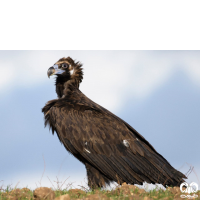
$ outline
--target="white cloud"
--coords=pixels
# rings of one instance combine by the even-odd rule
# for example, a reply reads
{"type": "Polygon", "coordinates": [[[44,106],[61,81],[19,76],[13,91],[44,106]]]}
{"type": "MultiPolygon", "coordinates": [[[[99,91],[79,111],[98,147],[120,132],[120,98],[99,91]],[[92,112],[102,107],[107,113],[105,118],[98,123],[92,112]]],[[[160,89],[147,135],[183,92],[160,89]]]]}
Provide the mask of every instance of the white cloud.
{"type": "Polygon", "coordinates": [[[12,64],[13,63],[1,62],[0,60],[0,75],[1,73],[0,82],[0,91],[7,90],[8,90],[8,89],[13,81],[14,75],[15,77],[14,72],[14,68],[12,64]]]}
{"type": "Polygon", "coordinates": [[[186,72],[189,76],[192,81],[200,86],[200,59],[199,55],[195,55],[197,54],[186,57],[183,57],[183,68],[184,68],[186,72]]]}
{"type": "MultiPolygon", "coordinates": [[[[60,58],[70,56],[83,63],[84,71],[84,79],[80,89],[90,98],[101,105],[115,112],[118,110],[123,103],[124,94],[134,95],[137,98],[145,98],[167,81],[176,69],[184,70],[193,81],[196,84],[200,85],[200,69],[199,65],[200,61],[199,52],[177,51],[23,51],[13,58],[9,57],[9,51],[6,58],[5,56],[2,62],[0,59],[2,77],[0,81],[0,89],[5,91],[9,84],[14,90],[17,87],[34,87],[37,85],[42,85],[51,81],[46,77],[47,69],[51,66],[60,58]],[[9,59],[9,65],[3,64],[9,59]]],[[[52,84],[55,80],[51,78],[52,84]]],[[[55,85],[51,84],[53,88],[55,85]]]]}

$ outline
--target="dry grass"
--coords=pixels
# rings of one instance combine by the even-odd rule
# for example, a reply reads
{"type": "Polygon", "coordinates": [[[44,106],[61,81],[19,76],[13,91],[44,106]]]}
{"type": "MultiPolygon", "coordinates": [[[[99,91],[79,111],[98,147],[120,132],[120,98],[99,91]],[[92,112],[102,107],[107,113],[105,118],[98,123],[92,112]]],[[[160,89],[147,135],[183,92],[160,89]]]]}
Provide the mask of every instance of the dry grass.
{"type": "MultiPolygon", "coordinates": [[[[57,176],[55,181],[51,181],[47,176],[52,186],[51,189],[55,195],[55,198],[63,195],[68,194],[70,199],[89,200],[97,199],[112,200],[132,200],[137,199],[135,200],[143,199],[145,200],[162,199],[164,200],[193,199],[188,196],[181,196],[182,195],[188,195],[192,196],[195,194],[191,194],[181,193],[181,192],[179,187],[169,187],[165,190],[156,188],[147,192],[143,189],[141,189],[134,185],[128,185],[125,183],[120,186],[117,183],[114,188],[106,189],[102,189],[90,190],[87,185],[87,184],[79,186],[82,189],[72,189],[74,183],[66,183],[69,177],[62,182],[58,180],[57,176]]],[[[0,181],[0,200],[5,200],[9,199],[16,200],[37,200],[34,196],[34,190],[30,190],[29,188],[17,188],[19,181],[13,188],[11,184],[5,187],[4,187],[2,181],[0,181]]],[[[41,177],[40,181],[38,183],[40,187],[36,185],[39,189],[41,186],[41,182],[44,175],[46,166],[44,157],[43,156],[44,164],[44,170],[41,177]]],[[[194,195],[199,196],[194,199],[200,199],[200,190],[194,195]]],[[[190,168],[189,173],[188,171],[187,176],[194,170],[190,168]]]]}
{"type": "MultiPolygon", "coordinates": [[[[147,200],[154,199],[161,199],[165,200],[170,199],[168,200],[179,199],[190,199],[188,198],[182,198],[180,197],[181,193],[179,187],[169,188],[165,190],[159,189],[155,189],[148,192],[147,192],[143,189],[139,189],[137,186],[124,184],[121,186],[111,190],[100,189],[92,190],[88,190],[86,187],[85,190],[75,189],[59,189],[59,185],[58,188],[51,188],[55,194],[55,198],[69,193],[70,199],[80,199],[85,200],[98,199],[119,200],[138,199],[136,200],[143,199],[147,200]]],[[[27,188],[11,188],[11,186],[7,186],[4,190],[1,186],[0,189],[0,200],[5,200],[9,199],[18,200],[34,200],[34,191],[31,190],[27,188]]],[[[199,191],[195,194],[199,197],[195,199],[200,199],[200,191],[199,191]]],[[[192,195],[194,194],[189,194],[192,195]]]]}

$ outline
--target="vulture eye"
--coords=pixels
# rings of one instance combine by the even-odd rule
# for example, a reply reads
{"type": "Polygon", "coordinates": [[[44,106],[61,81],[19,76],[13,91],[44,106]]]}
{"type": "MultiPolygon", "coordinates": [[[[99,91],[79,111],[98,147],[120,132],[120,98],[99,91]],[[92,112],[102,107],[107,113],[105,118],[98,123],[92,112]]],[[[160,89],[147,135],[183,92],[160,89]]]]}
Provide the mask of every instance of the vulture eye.
{"type": "Polygon", "coordinates": [[[66,64],[62,64],[62,68],[68,68],[69,66],[69,65],[65,63],[66,64]]]}

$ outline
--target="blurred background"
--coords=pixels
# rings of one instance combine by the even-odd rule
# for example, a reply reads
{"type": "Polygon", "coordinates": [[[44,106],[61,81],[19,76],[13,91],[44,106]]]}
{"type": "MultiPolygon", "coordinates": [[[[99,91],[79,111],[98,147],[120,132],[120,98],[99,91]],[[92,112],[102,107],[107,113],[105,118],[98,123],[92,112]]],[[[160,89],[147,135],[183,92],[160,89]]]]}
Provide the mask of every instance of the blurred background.
{"type": "Polygon", "coordinates": [[[47,74],[48,68],[61,58],[69,56],[83,63],[84,77],[80,89],[85,95],[97,103],[106,108],[127,122],[141,134],[153,145],[155,149],[167,159],[173,167],[188,175],[187,183],[194,182],[200,184],[200,104],[200,51],[0,51],[0,147],[0,185],[35,188],[39,186],[51,187],[56,184],[57,179],[64,186],[72,183],[73,187],[86,186],[86,171],[84,166],[65,150],[64,146],[60,143],[56,134],[53,136],[45,126],[41,109],[47,101],[57,98],[54,83],[54,77],[48,79],[47,74]]]}

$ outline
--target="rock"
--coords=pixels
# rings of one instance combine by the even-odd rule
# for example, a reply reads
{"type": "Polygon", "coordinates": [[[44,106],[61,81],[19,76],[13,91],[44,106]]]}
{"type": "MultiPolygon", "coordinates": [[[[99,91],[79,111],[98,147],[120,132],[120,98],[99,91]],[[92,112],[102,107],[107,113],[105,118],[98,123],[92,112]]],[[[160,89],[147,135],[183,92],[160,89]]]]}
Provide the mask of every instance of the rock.
{"type": "Polygon", "coordinates": [[[182,195],[180,194],[176,194],[174,197],[175,200],[179,200],[184,198],[179,197],[182,195]]]}
{"type": "Polygon", "coordinates": [[[4,197],[7,199],[12,200],[17,200],[19,199],[15,196],[7,195],[5,196],[1,196],[4,197]]]}
{"type": "Polygon", "coordinates": [[[101,194],[103,195],[97,194],[91,194],[93,195],[89,195],[84,199],[87,200],[97,200],[101,199],[102,200],[109,200],[109,198],[105,195],[101,194]]]}
{"type": "Polygon", "coordinates": [[[96,189],[95,191],[94,189],[94,194],[101,194],[102,192],[100,190],[96,189]]]}
{"type": "Polygon", "coordinates": [[[70,196],[75,197],[80,197],[82,195],[86,195],[86,192],[82,190],[78,189],[73,189],[69,190],[69,192],[70,196]]]}
{"type": "Polygon", "coordinates": [[[129,190],[129,185],[125,184],[127,185],[123,184],[120,189],[120,193],[123,193],[123,195],[130,195],[131,193],[130,188],[129,190]]]}
{"type": "Polygon", "coordinates": [[[167,190],[174,194],[181,194],[180,187],[168,187],[167,190]]]}
{"type": "Polygon", "coordinates": [[[139,189],[138,192],[140,194],[146,193],[147,192],[143,189],[139,189]]]}
{"type": "Polygon", "coordinates": [[[152,199],[146,196],[142,199],[145,200],[150,200],[152,199]]]}
{"type": "Polygon", "coordinates": [[[111,191],[111,194],[114,195],[121,195],[119,194],[128,195],[139,194],[143,194],[147,192],[143,189],[141,189],[134,185],[128,185],[125,183],[123,183],[121,187],[117,187],[116,189],[111,191]]]}
{"type": "Polygon", "coordinates": [[[60,196],[55,198],[55,200],[70,200],[70,198],[69,194],[64,194],[66,195],[62,195],[60,196]]]}
{"type": "Polygon", "coordinates": [[[9,195],[15,196],[13,195],[18,196],[21,194],[21,189],[15,189],[9,192],[11,194],[9,195]]]}
{"type": "Polygon", "coordinates": [[[21,188],[23,189],[14,189],[11,191],[7,193],[4,193],[3,196],[8,199],[14,200],[21,199],[25,199],[30,200],[32,198],[31,193],[31,191],[30,190],[26,188],[21,188]]]}
{"type": "Polygon", "coordinates": [[[25,192],[31,192],[31,190],[27,188],[22,188],[21,190],[25,192]]]}
{"type": "Polygon", "coordinates": [[[135,200],[140,199],[142,198],[137,194],[131,193],[131,196],[129,196],[129,199],[134,199],[134,200],[137,199],[135,200]],[[131,197],[132,197],[133,198],[131,198],[131,197]]]}
{"type": "Polygon", "coordinates": [[[135,191],[135,190],[139,190],[139,188],[137,186],[133,185],[129,185],[129,189],[135,191]]]}
{"type": "Polygon", "coordinates": [[[35,199],[36,200],[44,200],[42,199],[47,200],[53,200],[55,198],[55,194],[53,190],[47,187],[41,187],[36,189],[35,190],[33,194],[35,199]]]}
{"type": "Polygon", "coordinates": [[[168,200],[169,198],[170,197],[167,197],[163,198],[163,200],[168,200]]]}

